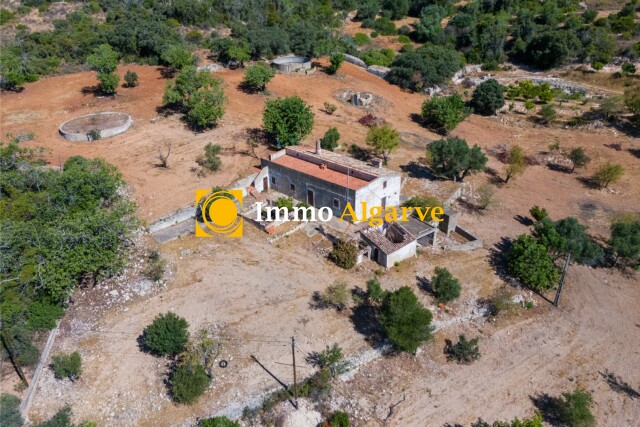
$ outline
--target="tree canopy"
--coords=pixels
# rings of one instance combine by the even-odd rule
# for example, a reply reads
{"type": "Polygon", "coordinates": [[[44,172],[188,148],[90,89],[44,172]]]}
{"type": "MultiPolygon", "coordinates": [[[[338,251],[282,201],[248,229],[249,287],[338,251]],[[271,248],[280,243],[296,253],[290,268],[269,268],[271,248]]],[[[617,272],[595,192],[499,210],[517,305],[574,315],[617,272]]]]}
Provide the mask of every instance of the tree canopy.
{"type": "Polygon", "coordinates": [[[245,70],[244,79],[244,84],[251,89],[256,90],[265,91],[267,85],[275,75],[276,72],[274,68],[263,62],[261,62],[250,66],[245,70]]]}
{"type": "Polygon", "coordinates": [[[394,129],[390,126],[385,124],[381,126],[377,126],[370,128],[367,134],[366,141],[368,146],[371,147],[371,151],[376,155],[383,157],[385,163],[387,163],[390,154],[399,146],[400,140],[398,131],[394,129]]]}
{"type": "Polygon", "coordinates": [[[429,87],[437,86],[453,76],[462,66],[462,60],[459,54],[451,47],[427,44],[417,49],[403,53],[396,57],[386,78],[390,82],[406,89],[410,89],[416,91],[429,87]]]}
{"type": "Polygon", "coordinates": [[[223,82],[220,78],[212,76],[210,72],[203,70],[198,70],[192,66],[185,66],[178,74],[174,80],[167,83],[164,94],[163,101],[166,105],[173,106],[184,113],[187,120],[193,127],[200,129],[215,126],[225,113],[224,106],[227,101],[223,87],[223,82]]]}
{"type": "Polygon", "coordinates": [[[314,114],[308,104],[297,96],[267,100],[263,115],[263,123],[265,130],[273,136],[279,145],[289,146],[290,145],[296,145],[311,132],[313,126],[314,114]]]}
{"type": "Polygon", "coordinates": [[[469,147],[466,140],[456,137],[450,137],[430,143],[427,147],[427,157],[430,165],[436,173],[453,180],[462,180],[470,174],[480,171],[484,169],[488,160],[480,148],[476,143],[473,147],[469,147]]]}
{"type": "Polygon", "coordinates": [[[477,114],[486,115],[494,115],[499,109],[503,107],[505,103],[503,94],[504,88],[494,79],[488,79],[477,86],[473,93],[471,101],[471,105],[473,109],[477,114]]]}
{"type": "Polygon", "coordinates": [[[507,261],[507,266],[510,273],[524,284],[539,292],[543,292],[552,289],[557,283],[559,276],[557,269],[547,251],[547,248],[534,237],[526,235],[520,235],[512,244],[506,255],[507,261]]]}
{"type": "Polygon", "coordinates": [[[414,353],[422,342],[431,339],[432,329],[431,325],[432,316],[431,312],[422,306],[413,292],[410,287],[404,286],[396,291],[387,293],[380,309],[380,323],[384,330],[388,338],[397,349],[404,351],[414,353]]]}
{"type": "Polygon", "coordinates": [[[435,96],[430,99],[426,99],[422,105],[421,117],[427,125],[439,130],[446,132],[453,130],[460,123],[466,119],[470,113],[469,107],[467,107],[459,94],[447,96],[435,96]]]}

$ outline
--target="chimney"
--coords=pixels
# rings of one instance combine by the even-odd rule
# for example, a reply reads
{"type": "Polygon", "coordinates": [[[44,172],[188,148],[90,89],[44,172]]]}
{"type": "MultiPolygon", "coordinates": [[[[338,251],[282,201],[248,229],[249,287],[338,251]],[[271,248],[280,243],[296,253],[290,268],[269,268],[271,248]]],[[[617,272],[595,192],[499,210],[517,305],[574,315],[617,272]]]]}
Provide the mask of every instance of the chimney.
{"type": "Polygon", "coordinates": [[[321,154],[322,152],[321,143],[321,139],[317,139],[316,144],[315,154],[321,154]]]}
{"type": "Polygon", "coordinates": [[[383,160],[381,159],[376,159],[375,162],[375,164],[378,169],[382,169],[383,165],[383,160]]]}

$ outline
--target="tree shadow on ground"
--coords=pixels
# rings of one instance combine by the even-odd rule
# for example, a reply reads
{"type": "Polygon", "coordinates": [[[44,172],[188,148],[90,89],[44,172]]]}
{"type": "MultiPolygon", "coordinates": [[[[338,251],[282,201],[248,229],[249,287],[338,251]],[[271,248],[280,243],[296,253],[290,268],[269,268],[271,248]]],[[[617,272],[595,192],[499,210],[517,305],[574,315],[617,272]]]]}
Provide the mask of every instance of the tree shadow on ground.
{"type": "Polygon", "coordinates": [[[383,339],[383,331],[378,319],[378,308],[364,302],[366,293],[363,289],[357,287],[352,290],[352,294],[363,301],[357,306],[353,308],[350,317],[356,331],[365,337],[366,341],[373,347],[383,339]]]}
{"type": "Polygon", "coordinates": [[[555,163],[547,163],[547,168],[552,171],[561,172],[561,173],[570,174],[573,172],[572,169],[566,166],[557,164],[555,163]]]}
{"type": "Polygon", "coordinates": [[[412,161],[407,164],[403,165],[399,165],[401,170],[409,175],[409,177],[416,178],[428,179],[433,180],[441,180],[441,178],[435,176],[431,169],[416,161],[412,161]]]}
{"type": "Polygon", "coordinates": [[[95,85],[91,86],[85,86],[81,88],[81,93],[84,95],[103,96],[107,96],[102,91],[100,86],[98,85],[95,85]]]}
{"type": "Polygon", "coordinates": [[[613,125],[618,131],[624,134],[633,138],[640,138],[640,126],[634,123],[630,120],[617,120],[613,125]]]}
{"type": "Polygon", "coordinates": [[[632,148],[628,149],[628,152],[635,157],[639,159],[640,159],[640,149],[635,149],[632,148]]]}
{"type": "Polygon", "coordinates": [[[166,67],[160,66],[155,69],[160,73],[160,74],[162,78],[166,79],[170,79],[174,78],[177,73],[177,69],[170,67],[166,67]]]}
{"type": "Polygon", "coordinates": [[[247,138],[252,140],[259,145],[266,146],[264,147],[269,147],[273,146],[271,138],[267,131],[262,128],[256,127],[254,128],[246,128],[245,133],[247,138]]]}
{"type": "Polygon", "coordinates": [[[241,92],[251,95],[254,94],[265,94],[265,90],[263,90],[247,83],[247,82],[242,81],[237,85],[237,89],[241,92]]]}
{"type": "Polygon", "coordinates": [[[365,162],[371,160],[372,156],[370,151],[364,148],[360,147],[355,144],[352,144],[349,148],[349,154],[353,157],[358,160],[365,161],[365,162]]]}
{"type": "Polygon", "coordinates": [[[632,386],[625,382],[618,376],[611,372],[607,371],[603,372],[598,372],[608,384],[612,390],[618,393],[623,394],[632,399],[640,399],[640,391],[636,390],[632,386]]]}
{"type": "Polygon", "coordinates": [[[548,394],[544,393],[533,396],[529,396],[531,400],[534,405],[539,411],[544,421],[554,426],[562,425],[559,418],[559,407],[560,399],[559,399],[548,394]]]}
{"type": "Polygon", "coordinates": [[[417,285],[420,290],[430,295],[435,298],[436,296],[435,290],[433,288],[432,281],[426,277],[424,276],[416,276],[417,285]]]}
{"type": "Polygon", "coordinates": [[[517,215],[513,217],[516,221],[525,226],[532,226],[534,225],[534,221],[530,218],[525,216],[519,215],[517,215]]]}
{"type": "Polygon", "coordinates": [[[500,241],[494,245],[494,247],[489,249],[489,263],[493,268],[496,273],[500,278],[506,282],[509,282],[510,278],[507,271],[506,254],[512,244],[512,240],[506,237],[501,237],[500,241]]]}
{"type": "Polygon", "coordinates": [[[583,184],[586,187],[590,189],[600,189],[600,187],[592,178],[588,177],[578,177],[577,180],[583,184]]]}
{"type": "Polygon", "coordinates": [[[434,127],[426,123],[422,116],[416,113],[413,113],[409,114],[409,119],[415,123],[428,130],[441,136],[446,137],[447,133],[447,131],[443,129],[434,127]]]}
{"type": "Polygon", "coordinates": [[[496,170],[492,168],[488,167],[483,171],[488,175],[489,179],[489,182],[494,185],[500,188],[503,184],[504,186],[504,181],[497,170],[496,170]]]}

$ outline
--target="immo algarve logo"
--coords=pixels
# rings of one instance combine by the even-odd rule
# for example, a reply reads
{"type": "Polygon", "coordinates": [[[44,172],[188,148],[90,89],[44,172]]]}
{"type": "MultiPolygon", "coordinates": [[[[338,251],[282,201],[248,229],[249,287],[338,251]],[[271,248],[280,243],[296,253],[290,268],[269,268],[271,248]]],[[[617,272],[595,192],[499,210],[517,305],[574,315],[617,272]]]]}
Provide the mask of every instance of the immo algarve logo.
{"type": "Polygon", "coordinates": [[[201,217],[204,228],[196,219],[195,229],[197,237],[212,237],[212,233],[221,234],[231,237],[241,237],[243,234],[243,219],[240,213],[243,201],[243,194],[242,190],[226,190],[213,192],[209,190],[196,190],[196,206],[200,206],[201,210],[201,217]]]}
{"type": "MultiPolygon", "coordinates": [[[[241,237],[243,233],[243,219],[241,213],[243,205],[243,190],[223,190],[219,191],[201,190],[196,190],[196,204],[199,208],[200,213],[196,221],[195,228],[197,237],[212,237],[212,233],[225,235],[229,237],[241,237]]],[[[374,227],[382,226],[386,222],[407,222],[412,215],[416,217],[421,221],[443,221],[444,210],[442,206],[426,206],[422,207],[368,206],[363,200],[360,204],[361,215],[357,216],[356,211],[350,202],[346,204],[339,219],[340,221],[365,222],[374,227]]],[[[268,222],[285,222],[289,221],[304,222],[330,222],[334,216],[332,209],[326,205],[317,209],[306,206],[295,206],[290,217],[288,207],[264,206],[262,202],[256,202],[255,210],[256,216],[255,221],[259,223],[268,222]]]]}

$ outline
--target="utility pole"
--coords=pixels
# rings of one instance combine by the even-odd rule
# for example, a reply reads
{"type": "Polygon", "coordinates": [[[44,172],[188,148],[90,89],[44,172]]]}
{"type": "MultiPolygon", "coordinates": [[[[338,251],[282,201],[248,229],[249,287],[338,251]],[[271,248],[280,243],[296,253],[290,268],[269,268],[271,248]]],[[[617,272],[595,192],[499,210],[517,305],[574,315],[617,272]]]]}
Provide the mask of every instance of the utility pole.
{"type": "Polygon", "coordinates": [[[297,397],[298,399],[297,380],[296,370],[295,351],[295,338],[293,335],[291,338],[292,353],[293,365],[293,379],[294,383],[293,388],[294,401],[296,409],[298,409],[298,402],[297,397]]]}
{"type": "Polygon", "coordinates": [[[569,265],[571,257],[571,256],[570,252],[567,256],[563,270],[559,283],[557,292],[554,301],[554,306],[558,307],[558,305],[563,285],[564,281],[569,265]]]}

